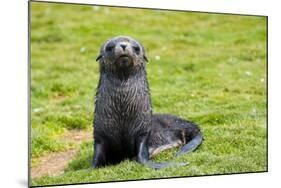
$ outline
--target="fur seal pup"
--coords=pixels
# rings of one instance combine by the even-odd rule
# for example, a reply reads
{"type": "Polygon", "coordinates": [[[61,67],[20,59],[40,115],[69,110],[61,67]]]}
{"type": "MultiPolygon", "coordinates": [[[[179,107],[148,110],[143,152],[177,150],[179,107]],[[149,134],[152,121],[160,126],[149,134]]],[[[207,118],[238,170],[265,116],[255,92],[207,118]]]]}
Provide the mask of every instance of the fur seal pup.
{"type": "Polygon", "coordinates": [[[197,148],[202,142],[202,135],[198,126],[191,122],[172,115],[164,114],[152,114],[152,108],[148,82],[145,69],[147,58],[145,54],[145,50],[141,43],[131,37],[123,36],[118,36],[107,41],[101,46],[100,53],[96,60],[99,61],[100,71],[100,76],[96,94],[94,117],[94,153],[92,166],[95,168],[118,163],[126,158],[133,159],[140,163],[147,165],[155,169],[176,165],[185,165],[189,163],[176,163],[170,162],[160,163],[152,162],[151,158],[163,150],[182,145],[184,145],[176,155],[178,156],[184,153],[190,152],[197,148]]]}

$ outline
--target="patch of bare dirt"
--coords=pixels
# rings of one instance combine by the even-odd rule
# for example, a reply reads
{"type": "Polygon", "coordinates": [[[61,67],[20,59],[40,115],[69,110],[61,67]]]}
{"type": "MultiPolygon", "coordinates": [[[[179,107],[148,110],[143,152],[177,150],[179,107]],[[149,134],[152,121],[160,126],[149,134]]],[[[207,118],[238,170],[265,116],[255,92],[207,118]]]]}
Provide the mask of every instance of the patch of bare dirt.
{"type": "MultiPolygon", "coordinates": [[[[70,149],[70,150],[63,152],[50,153],[50,154],[40,157],[37,159],[38,163],[36,166],[31,168],[31,175],[32,179],[38,178],[44,176],[57,176],[63,173],[65,168],[70,160],[74,158],[78,152],[78,149],[70,149]]],[[[76,144],[80,144],[85,141],[89,141],[92,140],[93,136],[92,131],[72,130],[71,131],[67,131],[64,135],[59,138],[58,139],[62,141],[71,142],[76,144]]]]}
{"type": "Polygon", "coordinates": [[[61,101],[67,98],[68,98],[68,96],[62,95],[58,95],[60,94],[56,95],[55,95],[50,98],[57,101],[61,101]]]}
{"type": "Polygon", "coordinates": [[[77,151],[78,150],[69,150],[65,152],[53,153],[52,153],[42,157],[40,157],[39,162],[39,163],[36,167],[32,168],[31,169],[31,175],[32,179],[37,178],[43,176],[56,176],[62,174],[64,169],[68,162],[70,160],[76,155],[77,151]]]}

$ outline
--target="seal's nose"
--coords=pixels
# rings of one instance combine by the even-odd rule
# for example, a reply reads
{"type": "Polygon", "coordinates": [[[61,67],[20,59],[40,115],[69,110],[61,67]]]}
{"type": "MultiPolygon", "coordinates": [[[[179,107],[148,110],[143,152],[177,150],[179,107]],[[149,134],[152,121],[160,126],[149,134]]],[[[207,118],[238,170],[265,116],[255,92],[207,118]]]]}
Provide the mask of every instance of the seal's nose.
{"type": "Polygon", "coordinates": [[[127,45],[128,44],[120,44],[120,46],[121,46],[124,51],[125,49],[127,45]]]}

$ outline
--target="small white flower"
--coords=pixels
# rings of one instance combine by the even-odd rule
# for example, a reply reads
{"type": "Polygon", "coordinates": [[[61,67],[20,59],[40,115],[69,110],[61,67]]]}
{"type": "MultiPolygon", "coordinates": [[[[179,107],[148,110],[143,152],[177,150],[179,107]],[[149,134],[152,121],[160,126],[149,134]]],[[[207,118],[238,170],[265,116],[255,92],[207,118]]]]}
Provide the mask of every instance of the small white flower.
{"type": "Polygon", "coordinates": [[[248,76],[251,76],[253,74],[249,71],[247,71],[244,73],[248,76]]]}
{"type": "Polygon", "coordinates": [[[161,57],[158,55],[156,55],[155,58],[156,60],[160,60],[161,57]]]}
{"type": "Polygon", "coordinates": [[[81,47],[80,50],[81,53],[83,53],[87,50],[86,49],[85,47],[81,47]]]}
{"type": "Polygon", "coordinates": [[[263,83],[265,80],[266,79],[262,78],[259,80],[263,83]]]}
{"type": "Polygon", "coordinates": [[[45,110],[42,108],[37,108],[33,109],[33,113],[34,112],[36,113],[41,112],[45,110]]]}
{"type": "Polygon", "coordinates": [[[97,11],[101,8],[98,6],[94,6],[91,8],[95,11],[97,11]]]}

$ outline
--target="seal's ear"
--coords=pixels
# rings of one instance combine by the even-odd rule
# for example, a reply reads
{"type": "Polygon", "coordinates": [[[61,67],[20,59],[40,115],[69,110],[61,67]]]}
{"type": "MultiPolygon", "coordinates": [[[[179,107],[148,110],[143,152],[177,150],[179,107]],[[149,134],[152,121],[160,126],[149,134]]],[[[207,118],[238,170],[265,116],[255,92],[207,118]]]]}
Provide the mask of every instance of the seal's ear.
{"type": "Polygon", "coordinates": [[[147,63],[148,61],[148,59],[146,55],[146,52],[142,44],[140,44],[140,45],[142,49],[143,54],[143,58],[147,63]]]}
{"type": "Polygon", "coordinates": [[[146,62],[148,62],[148,60],[145,54],[143,57],[146,62]]]}
{"type": "Polygon", "coordinates": [[[98,55],[98,57],[96,59],[96,61],[99,61],[103,56],[103,54],[102,54],[98,55]]]}

